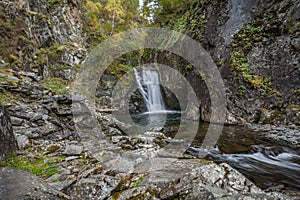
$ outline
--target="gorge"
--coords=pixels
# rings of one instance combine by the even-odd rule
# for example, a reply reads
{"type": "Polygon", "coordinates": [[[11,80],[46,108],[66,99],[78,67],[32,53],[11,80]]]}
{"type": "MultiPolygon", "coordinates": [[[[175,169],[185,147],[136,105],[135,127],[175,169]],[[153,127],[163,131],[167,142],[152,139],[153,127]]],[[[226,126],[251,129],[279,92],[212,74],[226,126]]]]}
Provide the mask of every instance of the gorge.
{"type": "MultiPolygon", "coordinates": [[[[0,199],[271,199],[298,199],[300,195],[300,67],[299,63],[300,33],[300,3],[296,0],[224,0],[220,1],[194,0],[145,0],[142,7],[138,0],[0,0],[0,109],[1,113],[0,140],[1,147],[0,164],[0,199]],[[226,117],[218,139],[206,133],[210,129],[214,133],[221,124],[211,122],[212,113],[216,111],[211,107],[213,98],[208,78],[217,76],[200,70],[186,59],[167,50],[181,42],[177,35],[163,40],[159,37],[152,43],[159,42],[161,48],[138,48],[133,36],[140,34],[147,39],[147,35],[141,34],[142,27],[154,27],[177,32],[185,35],[197,42],[209,56],[201,55],[205,68],[216,67],[224,85],[226,96],[226,117]],[[129,87],[122,79],[126,74],[138,87],[129,92],[130,97],[125,105],[114,104],[114,94],[121,98],[128,94],[121,89],[129,87]],[[97,80],[93,80],[98,68],[107,62],[125,47],[131,50],[112,61],[97,80]],[[191,91],[177,82],[179,75],[188,81],[196,96],[197,104],[193,104],[191,91]],[[161,74],[154,66],[159,64],[171,67],[176,73],[161,74]],[[134,132],[131,124],[123,123],[130,118],[137,124],[146,127],[145,131],[134,132]],[[95,61],[89,76],[84,76],[84,71],[90,61],[95,61]],[[187,103],[180,106],[181,100],[171,88],[177,88],[187,103]],[[216,144],[212,147],[201,146],[210,137],[216,144]],[[125,107],[131,115],[125,115],[126,120],[121,120],[124,113],[118,112],[125,107]],[[132,37],[124,38],[124,31],[134,30],[132,37]],[[107,48],[103,43],[114,37],[113,45],[107,48]],[[97,57],[102,53],[109,56],[102,58],[103,63],[97,63],[97,57]],[[156,64],[151,68],[139,68],[149,63],[156,64]],[[81,74],[83,82],[76,83],[81,74]],[[104,52],[94,53],[104,47],[104,52]],[[115,91],[117,85],[121,88],[115,91]]],[[[181,45],[181,52],[190,51],[194,47],[181,45]]]]}

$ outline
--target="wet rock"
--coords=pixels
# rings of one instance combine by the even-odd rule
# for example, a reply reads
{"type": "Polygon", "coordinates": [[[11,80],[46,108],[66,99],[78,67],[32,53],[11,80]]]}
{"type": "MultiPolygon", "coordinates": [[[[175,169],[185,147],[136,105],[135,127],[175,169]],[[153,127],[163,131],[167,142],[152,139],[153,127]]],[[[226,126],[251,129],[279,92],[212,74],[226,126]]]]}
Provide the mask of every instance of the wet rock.
{"type": "Polygon", "coordinates": [[[98,99],[97,98],[97,103],[99,106],[100,104],[102,108],[111,108],[112,106],[112,98],[108,96],[103,96],[98,99]]]}
{"type": "Polygon", "coordinates": [[[39,199],[44,200],[53,199],[71,199],[66,195],[60,192],[49,185],[43,180],[33,175],[28,172],[17,169],[8,168],[0,168],[0,196],[9,199],[39,199]]]}
{"type": "Polygon", "coordinates": [[[24,76],[28,77],[33,81],[37,81],[37,82],[41,80],[41,77],[37,76],[38,75],[32,72],[29,72],[22,71],[18,72],[19,77],[20,76],[24,76]]]}
{"type": "Polygon", "coordinates": [[[82,172],[80,174],[78,177],[81,179],[83,178],[87,178],[89,176],[98,174],[103,171],[103,167],[102,165],[98,165],[100,166],[93,167],[82,172]]]}
{"type": "Polygon", "coordinates": [[[280,192],[286,187],[284,185],[280,184],[273,186],[267,188],[266,191],[269,192],[280,192]]]}
{"type": "Polygon", "coordinates": [[[266,141],[268,141],[271,143],[275,143],[283,146],[287,145],[293,147],[299,147],[300,145],[300,127],[296,125],[285,126],[281,126],[261,125],[253,125],[248,128],[250,128],[255,131],[258,132],[259,136],[266,141]]]}
{"type": "Polygon", "coordinates": [[[2,105],[0,105],[0,161],[5,159],[5,158],[18,149],[18,145],[16,140],[15,137],[12,126],[9,113],[8,112],[6,108],[2,105]]]}
{"type": "Polygon", "coordinates": [[[30,120],[33,116],[34,118],[34,113],[30,112],[32,113],[28,113],[24,111],[19,111],[21,112],[12,112],[11,115],[12,116],[23,119],[28,120],[30,120]]]}

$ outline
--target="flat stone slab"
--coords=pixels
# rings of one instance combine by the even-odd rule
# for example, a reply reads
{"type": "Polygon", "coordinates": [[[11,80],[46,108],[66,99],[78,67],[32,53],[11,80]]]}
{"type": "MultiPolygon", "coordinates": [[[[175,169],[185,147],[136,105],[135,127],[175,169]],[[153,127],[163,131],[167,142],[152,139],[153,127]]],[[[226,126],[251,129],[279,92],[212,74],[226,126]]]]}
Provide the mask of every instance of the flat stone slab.
{"type": "Polygon", "coordinates": [[[12,168],[4,167],[0,169],[0,199],[35,199],[46,200],[67,199],[71,199],[66,195],[60,192],[46,183],[45,181],[40,178],[29,173],[30,172],[12,168]]]}

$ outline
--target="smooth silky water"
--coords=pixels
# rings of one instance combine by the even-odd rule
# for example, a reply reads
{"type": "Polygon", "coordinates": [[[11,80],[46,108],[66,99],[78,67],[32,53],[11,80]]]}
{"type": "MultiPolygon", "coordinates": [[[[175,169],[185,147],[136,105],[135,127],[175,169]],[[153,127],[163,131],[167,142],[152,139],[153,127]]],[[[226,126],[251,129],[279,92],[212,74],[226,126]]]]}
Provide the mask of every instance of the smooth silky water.
{"type": "MultiPolygon", "coordinates": [[[[225,162],[243,174],[261,188],[266,189],[280,184],[284,186],[285,189],[291,190],[300,191],[300,149],[293,149],[289,147],[281,146],[269,143],[258,137],[258,133],[245,127],[233,126],[224,126],[222,133],[215,147],[210,149],[204,149],[210,153],[204,158],[219,163],[225,162]]],[[[176,134],[180,124],[181,116],[180,112],[169,112],[167,116],[165,125],[162,130],[167,136],[173,138],[176,134]]],[[[201,145],[209,125],[208,123],[200,123],[199,126],[198,132],[191,146],[187,151],[187,153],[196,156],[201,149],[201,145]]],[[[137,114],[131,116],[134,122],[144,126],[149,125],[150,121],[155,124],[155,114],[137,114]]],[[[189,124],[188,121],[183,121],[183,126],[189,124]]]]}
{"type": "MultiPolygon", "coordinates": [[[[272,144],[265,141],[258,137],[258,133],[245,127],[231,126],[224,126],[222,133],[215,147],[209,149],[200,147],[205,136],[209,125],[208,123],[200,123],[197,134],[191,146],[187,149],[187,153],[197,156],[202,151],[208,151],[206,159],[212,160],[218,163],[224,162],[227,163],[239,171],[259,186],[264,189],[281,184],[286,189],[300,191],[300,150],[272,144]]],[[[142,126],[146,126],[152,128],[158,127],[168,137],[175,137],[180,125],[187,126],[192,122],[182,119],[180,111],[174,111],[166,110],[160,89],[158,73],[153,70],[145,69],[140,72],[134,69],[135,76],[139,87],[139,90],[142,95],[148,111],[144,113],[135,114],[131,114],[131,117],[134,122],[142,126]]],[[[182,133],[188,135],[194,133],[182,133]]]]}

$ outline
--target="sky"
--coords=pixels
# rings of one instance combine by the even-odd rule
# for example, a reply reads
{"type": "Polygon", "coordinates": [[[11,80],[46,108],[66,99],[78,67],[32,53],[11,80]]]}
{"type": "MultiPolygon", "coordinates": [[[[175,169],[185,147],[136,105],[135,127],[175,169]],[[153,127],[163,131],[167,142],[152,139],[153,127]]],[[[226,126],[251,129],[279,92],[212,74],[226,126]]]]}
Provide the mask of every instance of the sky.
{"type": "Polygon", "coordinates": [[[140,11],[143,5],[144,1],[145,0],[139,0],[139,7],[140,11]]]}

